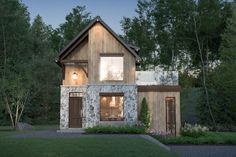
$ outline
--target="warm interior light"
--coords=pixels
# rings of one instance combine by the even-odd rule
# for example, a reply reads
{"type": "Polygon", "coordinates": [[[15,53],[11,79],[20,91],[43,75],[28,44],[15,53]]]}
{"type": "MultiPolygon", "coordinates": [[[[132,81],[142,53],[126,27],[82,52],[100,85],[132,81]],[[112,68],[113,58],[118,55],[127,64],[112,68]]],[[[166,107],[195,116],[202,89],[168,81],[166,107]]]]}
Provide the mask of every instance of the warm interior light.
{"type": "Polygon", "coordinates": [[[100,60],[100,81],[111,80],[123,80],[123,64],[124,60],[123,57],[101,57],[100,60]]]}
{"type": "Polygon", "coordinates": [[[75,71],[72,75],[72,79],[75,80],[78,78],[78,75],[75,71]]]}
{"type": "Polygon", "coordinates": [[[113,95],[112,100],[110,103],[110,107],[115,107],[116,103],[115,102],[115,97],[113,95]]]}

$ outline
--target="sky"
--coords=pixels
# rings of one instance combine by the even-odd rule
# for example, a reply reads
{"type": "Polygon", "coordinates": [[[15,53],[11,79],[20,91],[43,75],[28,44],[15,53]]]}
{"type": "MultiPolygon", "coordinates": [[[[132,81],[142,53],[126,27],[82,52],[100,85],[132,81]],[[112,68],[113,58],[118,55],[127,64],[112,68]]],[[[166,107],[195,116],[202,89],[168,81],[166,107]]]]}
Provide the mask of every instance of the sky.
{"type": "Polygon", "coordinates": [[[91,17],[100,16],[116,33],[121,34],[123,34],[122,31],[121,27],[120,22],[124,16],[127,17],[132,17],[137,15],[135,11],[135,9],[137,4],[137,0],[22,0],[23,3],[27,6],[30,13],[31,23],[35,16],[39,14],[43,19],[46,24],[50,24],[53,28],[57,28],[60,24],[65,22],[65,16],[69,14],[71,12],[72,8],[76,7],[78,5],[82,6],[86,6],[86,11],[91,13],[91,17]]]}

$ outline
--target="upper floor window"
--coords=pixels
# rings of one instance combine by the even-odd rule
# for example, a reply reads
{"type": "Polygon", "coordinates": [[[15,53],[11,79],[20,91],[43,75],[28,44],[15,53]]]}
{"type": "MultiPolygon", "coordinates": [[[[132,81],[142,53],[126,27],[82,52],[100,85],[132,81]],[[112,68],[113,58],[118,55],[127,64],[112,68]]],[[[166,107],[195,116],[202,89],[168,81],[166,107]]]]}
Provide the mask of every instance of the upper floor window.
{"type": "Polygon", "coordinates": [[[122,81],[123,79],[123,56],[101,56],[100,59],[100,81],[118,81],[122,81]]]}

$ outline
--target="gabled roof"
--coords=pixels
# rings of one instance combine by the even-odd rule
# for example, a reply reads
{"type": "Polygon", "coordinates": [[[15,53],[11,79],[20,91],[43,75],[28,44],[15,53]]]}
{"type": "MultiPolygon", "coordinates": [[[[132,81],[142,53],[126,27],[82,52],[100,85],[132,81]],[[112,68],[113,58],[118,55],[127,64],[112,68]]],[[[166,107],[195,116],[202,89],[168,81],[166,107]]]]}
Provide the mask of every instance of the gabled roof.
{"type": "Polygon", "coordinates": [[[59,54],[57,60],[56,58],[56,63],[60,64],[60,61],[63,55],[64,56],[67,52],[67,51],[76,46],[74,46],[82,37],[83,39],[85,35],[87,35],[88,30],[94,26],[95,24],[99,22],[101,24],[118,40],[135,58],[136,56],[136,60],[139,61],[140,59],[140,58],[137,53],[139,50],[139,48],[135,46],[129,45],[124,42],[108,25],[98,16],[97,16],[89,23],[87,27],[86,27],[71,41],[59,54]]]}

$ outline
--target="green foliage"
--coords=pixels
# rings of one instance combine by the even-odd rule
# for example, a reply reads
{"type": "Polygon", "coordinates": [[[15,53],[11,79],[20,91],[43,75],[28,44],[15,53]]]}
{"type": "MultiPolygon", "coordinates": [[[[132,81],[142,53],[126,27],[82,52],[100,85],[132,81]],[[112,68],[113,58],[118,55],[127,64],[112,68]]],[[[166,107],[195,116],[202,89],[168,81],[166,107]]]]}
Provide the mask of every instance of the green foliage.
{"type": "Polygon", "coordinates": [[[236,133],[232,132],[208,132],[203,136],[195,137],[183,136],[179,136],[175,137],[171,136],[170,137],[152,136],[161,142],[165,144],[192,144],[196,145],[209,144],[236,144],[236,133]]]}
{"type": "Polygon", "coordinates": [[[180,99],[181,113],[181,121],[183,125],[186,122],[192,124],[198,123],[199,122],[198,115],[198,108],[199,101],[201,94],[201,89],[199,88],[185,88],[181,89],[180,99]]]}
{"type": "Polygon", "coordinates": [[[224,2],[219,0],[215,1],[208,1],[202,0],[198,1],[190,0],[181,0],[177,1],[167,0],[157,0],[145,1],[139,0],[136,11],[138,16],[131,19],[129,18],[123,18],[122,25],[124,33],[124,38],[131,43],[141,47],[140,54],[141,58],[145,58],[141,62],[141,68],[144,69],[159,65],[180,69],[186,69],[190,70],[199,69],[201,66],[201,62],[199,53],[198,44],[196,41],[195,30],[198,34],[203,54],[203,60],[208,63],[213,62],[219,58],[219,47],[221,40],[221,34],[225,28],[226,19],[230,14],[229,3],[224,2]],[[196,20],[197,30],[193,28],[196,20]]]}
{"type": "MultiPolygon", "coordinates": [[[[32,71],[30,67],[30,61],[29,57],[30,51],[30,44],[25,44],[30,42],[30,35],[29,31],[30,27],[29,18],[29,14],[25,6],[17,1],[0,1],[0,61],[0,80],[1,84],[0,89],[0,104],[3,105],[1,113],[11,113],[9,112],[11,109],[12,114],[11,122],[13,126],[20,119],[15,119],[17,116],[17,106],[21,106],[20,110],[24,110],[23,106],[27,103],[29,98],[32,82],[30,78],[32,71]]],[[[8,118],[4,118],[2,119],[8,120],[8,118]]]]}
{"type": "Polygon", "coordinates": [[[61,72],[59,67],[55,64],[54,60],[61,48],[76,36],[88,23],[91,19],[90,14],[85,11],[85,7],[76,6],[66,17],[66,22],[58,28],[54,30],[51,26],[45,24],[41,16],[37,15],[33,21],[31,26],[30,24],[29,13],[21,1],[15,0],[10,1],[2,0],[0,4],[0,80],[1,84],[0,89],[0,124],[10,124],[10,120],[6,106],[8,102],[15,115],[16,108],[16,104],[24,102],[23,114],[21,120],[29,123],[38,124],[47,123],[45,124],[58,123],[59,115],[59,104],[61,72]]]}
{"type": "Polygon", "coordinates": [[[229,7],[234,3],[218,0],[212,1],[198,0],[200,1],[188,0],[181,0],[177,1],[167,0],[155,0],[145,1],[139,0],[136,11],[138,15],[133,18],[123,18],[122,25],[125,39],[131,43],[141,47],[140,54],[141,58],[145,58],[141,62],[141,69],[151,69],[155,66],[159,65],[169,69],[180,70],[180,84],[183,88],[198,87],[202,88],[201,95],[198,107],[197,107],[201,123],[206,123],[211,125],[217,123],[229,123],[235,126],[235,107],[233,107],[236,103],[234,98],[236,93],[235,89],[235,52],[235,32],[235,19],[234,15],[227,23],[227,19],[236,11],[229,7]],[[191,76],[194,71],[194,77],[191,76]],[[221,65],[217,67],[220,63],[221,65]]]}
{"type": "Polygon", "coordinates": [[[51,47],[54,51],[59,52],[61,51],[64,46],[65,46],[73,39],[88,25],[91,20],[91,18],[90,13],[86,11],[86,7],[84,6],[75,6],[77,7],[73,8],[71,12],[65,17],[66,21],[62,24],[61,24],[59,28],[52,30],[51,35],[51,47]]]}
{"type": "Polygon", "coordinates": [[[123,37],[127,42],[127,43],[135,45],[139,47],[140,49],[139,55],[141,58],[140,67],[138,67],[139,69],[146,70],[150,64],[154,64],[155,60],[155,57],[153,57],[153,53],[155,50],[156,45],[155,44],[154,36],[150,17],[152,16],[146,15],[149,14],[149,6],[148,2],[139,0],[137,6],[136,12],[137,12],[139,16],[132,19],[126,17],[125,16],[121,22],[122,27],[125,35],[123,37]]]}
{"type": "MultiPolygon", "coordinates": [[[[227,24],[227,28],[222,35],[222,40],[220,48],[220,62],[218,66],[210,73],[207,81],[209,85],[209,96],[211,105],[218,125],[228,125],[225,127],[229,128],[236,125],[236,107],[235,109],[236,102],[236,98],[235,100],[236,94],[236,52],[236,25],[236,8],[235,3],[232,7],[232,17],[228,19],[227,24]]],[[[202,123],[210,123],[208,113],[204,110],[205,106],[204,102],[199,105],[199,115],[202,123]]]]}
{"type": "Polygon", "coordinates": [[[28,114],[28,120],[32,119],[31,123],[48,123],[48,121],[55,121],[55,119],[59,117],[58,113],[59,107],[59,86],[61,78],[60,72],[60,68],[53,61],[57,53],[53,51],[51,40],[51,37],[53,33],[52,28],[44,23],[41,17],[38,14],[34,20],[30,29],[32,45],[33,44],[31,57],[32,57],[31,61],[33,73],[32,72],[33,89],[33,93],[31,103],[25,112],[28,114]]]}
{"type": "Polygon", "coordinates": [[[143,127],[131,126],[128,125],[124,126],[119,126],[121,127],[115,126],[96,126],[91,128],[87,128],[86,131],[86,133],[94,133],[111,134],[143,134],[145,133],[145,129],[143,127]]]}
{"type": "Polygon", "coordinates": [[[182,88],[187,88],[196,87],[198,85],[197,82],[197,78],[191,75],[186,71],[184,72],[180,72],[179,75],[179,84],[181,87],[182,88]]]}
{"type": "Polygon", "coordinates": [[[139,120],[142,122],[146,129],[147,127],[147,130],[150,126],[150,115],[147,102],[146,98],[144,97],[141,103],[141,108],[139,120]]]}

